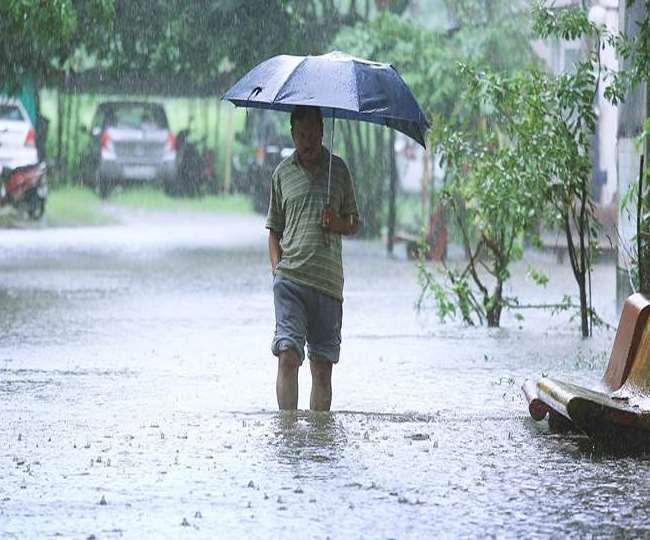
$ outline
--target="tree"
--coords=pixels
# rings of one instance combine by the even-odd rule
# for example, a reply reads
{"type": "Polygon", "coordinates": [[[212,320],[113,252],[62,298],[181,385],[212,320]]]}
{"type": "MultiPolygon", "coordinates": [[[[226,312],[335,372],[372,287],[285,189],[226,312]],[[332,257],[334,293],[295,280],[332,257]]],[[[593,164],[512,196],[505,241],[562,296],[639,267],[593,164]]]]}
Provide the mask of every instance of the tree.
{"type": "Polygon", "coordinates": [[[590,146],[595,124],[593,101],[596,94],[598,77],[596,69],[601,40],[600,30],[589,23],[584,12],[577,10],[566,10],[559,13],[545,9],[540,5],[535,13],[536,30],[542,37],[555,36],[570,40],[587,33],[596,36],[593,54],[575,66],[575,72],[554,76],[530,67],[519,75],[503,77],[488,71],[462,70],[469,75],[467,101],[481,108],[483,121],[478,130],[445,132],[434,140],[450,160],[455,177],[446,196],[459,223],[469,260],[463,271],[446,273],[455,299],[450,301],[445,289],[424,272],[425,286],[431,289],[443,314],[455,313],[454,305],[458,306],[465,321],[472,312],[485,317],[490,326],[498,325],[501,307],[520,308],[518,302],[502,298],[502,285],[509,275],[507,271],[509,263],[521,254],[512,248],[524,232],[529,231],[541,217],[561,227],[566,237],[569,257],[578,288],[582,335],[587,336],[591,334],[590,273],[596,245],[594,207],[591,198],[591,171],[590,146]],[[494,279],[494,288],[490,291],[478,269],[479,265],[494,279]],[[459,218],[464,212],[469,218],[464,225],[459,218]],[[470,225],[475,225],[473,246],[470,225]],[[471,289],[469,275],[478,291],[471,289]],[[481,303],[475,299],[478,293],[482,298],[481,303]]]}
{"type": "MultiPolygon", "coordinates": [[[[459,125],[475,122],[476,112],[458,97],[462,90],[462,79],[457,67],[459,61],[492,66],[497,71],[508,71],[525,64],[530,58],[524,2],[495,3],[483,0],[466,0],[462,2],[440,2],[439,11],[448,10],[453,21],[453,28],[442,27],[436,30],[425,28],[404,15],[383,11],[370,21],[343,28],[334,40],[334,47],[354,55],[394,65],[411,89],[427,115],[434,124],[441,122],[459,125]]],[[[384,177],[390,175],[390,164],[394,159],[394,149],[385,143],[375,144],[379,137],[362,139],[349,136],[345,147],[349,155],[357,152],[369,158],[363,160],[351,159],[367,170],[359,168],[355,176],[359,187],[361,212],[372,223],[370,228],[364,227],[364,232],[378,233],[387,191],[384,177]],[[373,174],[367,174],[370,165],[373,174]],[[386,149],[391,155],[385,157],[386,149]]],[[[395,213],[389,211],[388,227],[389,231],[393,229],[395,213]]],[[[395,204],[391,196],[388,203],[391,209],[395,204]]]]}
{"type": "Polygon", "coordinates": [[[113,11],[113,0],[54,0],[42,1],[20,0],[9,0],[0,4],[0,34],[2,38],[0,45],[0,76],[9,92],[15,92],[26,78],[32,78],[41,84],[52,83],[62,76],[71,57],[83,47],[89,52],[99,51],[100,45],[94,38],[95,33],[87,32],[87,27],[110,28],[113,11]]]}
{"type": "Polygon", "coordinates": [[[220,94],[229,85],[259,62],[277,54],[319,54],[325,51],[340,28],[362,20],[365,10],[354,1],[347,7],[341,7],[342,3],[328,0],[201,0],[190,2],[183,0],[114,0],[114,14],[111,32],[99,33],[102,42],[107,43],[108,52],[96,66],[97,78],[128,84],[133,80],[133,88],[138,91],[173,92],[173,88],[181,88],[186,93],[209,95],[220,94]]]}
{"type": "MultiPolygon", "coordinates": [[[[535,237],[535,226],[544,214],[543,201],[545,186],[540,176],[546,166],[543,157],[535,149],[539,144],[545,111],[540,109],[539,86],[545,76],[535,71],[508,77],[503,77],[493,73],[480,72],[461,66],[467,81],[467,90],[463,96],[463,100],[483,110],[483,120],[478,129],[467,131],[447,127],[431,132],[431,143],[436,145],[448,168],[448,181],[442,196],[460,232],[467,259],[460,267],[443,262],[442,280],[437,279],[435,273],[420,262],[419,273],[422,285],[421,303],[425,295],[432,294],[441,319],[459,314],[467,324],[484,323],[491,327],[499,327],[503,308],[520,308],[518,299],[505,297],[504,286],[510,276],[510,267],[513,262],[522,258],[524,236],[535,237]]],[[[533,270],[530,275],[543,284],[545,278],[533,270]]]]}

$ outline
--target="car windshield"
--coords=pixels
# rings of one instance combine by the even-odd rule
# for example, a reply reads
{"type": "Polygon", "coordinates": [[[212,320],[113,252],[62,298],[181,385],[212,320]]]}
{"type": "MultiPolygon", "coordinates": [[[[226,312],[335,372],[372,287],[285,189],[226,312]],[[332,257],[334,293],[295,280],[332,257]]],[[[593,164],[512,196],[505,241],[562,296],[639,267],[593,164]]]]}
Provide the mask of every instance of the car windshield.
{"type": "Polygon", "coordinates": [[[105,120],[105,126],[110,127],[143,128],[154,128],[167,129],[167,120],[163,109],[159,107],[143,104],[134,104],[132,105],[124,105],[107,109],[105,120]]]}
{"type": "Polygon", "coordinates": [[[20,110],[16,105],[6,104],[0,104],[0,120],[23,121],[23,117],[20,110]]]}

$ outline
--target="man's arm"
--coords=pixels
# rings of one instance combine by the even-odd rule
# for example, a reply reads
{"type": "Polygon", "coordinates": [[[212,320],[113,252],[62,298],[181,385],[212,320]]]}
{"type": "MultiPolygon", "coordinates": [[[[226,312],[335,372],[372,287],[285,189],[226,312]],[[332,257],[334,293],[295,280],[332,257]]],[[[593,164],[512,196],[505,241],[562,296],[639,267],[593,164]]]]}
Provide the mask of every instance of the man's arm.
{"type": "Polygon", "coordinates": [[[275,273],[275,270],[280,260],[282,255],[282,251],[280,245],[280,234],[273,230],[269,230],[268,244],[270,260],[271,264],[272,272],[275,273]]]}

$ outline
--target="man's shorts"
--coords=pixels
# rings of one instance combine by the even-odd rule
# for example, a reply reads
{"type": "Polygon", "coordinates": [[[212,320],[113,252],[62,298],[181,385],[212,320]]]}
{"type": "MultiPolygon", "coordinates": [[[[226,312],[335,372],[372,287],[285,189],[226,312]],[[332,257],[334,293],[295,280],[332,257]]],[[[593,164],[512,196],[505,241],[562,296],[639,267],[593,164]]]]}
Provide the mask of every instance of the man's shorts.
{"type": "Polygon", "coordinates": [[[273,285],[276,325],[275,333],[271,348],[274,355],[279,357],[279,353],[292,348],[296,350],[301,365],[304,359],[304,346],[307,341],[309,360],[320,360],[337,363],[339,359],[341,339],[342,309],[342,302],[311,287],[298,284],[286,278],[276,274],[274,278],[273,285]]]}

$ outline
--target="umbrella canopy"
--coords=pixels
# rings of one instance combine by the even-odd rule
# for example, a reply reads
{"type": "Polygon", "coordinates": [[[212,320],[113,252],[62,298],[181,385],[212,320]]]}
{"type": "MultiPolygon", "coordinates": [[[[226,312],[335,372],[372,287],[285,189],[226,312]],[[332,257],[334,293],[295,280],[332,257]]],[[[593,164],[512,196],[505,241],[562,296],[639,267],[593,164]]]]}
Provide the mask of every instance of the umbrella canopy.
{"type": "Polygon", "coordinates": [[[263,62],[251,70],[222,96],[237,106],[277,110],[290,112],[296,105],[315,106],[320,107],[323,116],[363,121],[388,126],[405,134],[425,147],[424,134],[429,124],[410,90],[398,73],[391,65],[356,58],[341,52],[337,51],[319,56],[303,56],[279,55],[263,62]]]}

